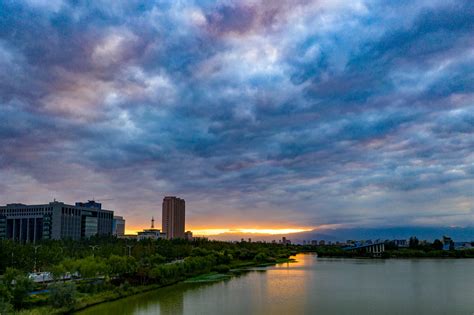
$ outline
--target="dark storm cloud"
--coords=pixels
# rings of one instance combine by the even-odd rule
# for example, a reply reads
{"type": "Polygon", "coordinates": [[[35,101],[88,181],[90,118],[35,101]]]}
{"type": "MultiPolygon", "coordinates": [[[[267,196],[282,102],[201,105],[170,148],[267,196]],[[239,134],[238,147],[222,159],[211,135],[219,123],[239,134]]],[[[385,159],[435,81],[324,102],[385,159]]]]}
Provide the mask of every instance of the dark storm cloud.
{"type": "Polygon", "coordinates": [[[30,0],[2,2],[0,10],[0,175],[12,184],[0,186],[2,201],[44,202],[44,193],[78,200],[104,194],[117,199],[111,205],[127,215],[138,215],[135,224],[149,215],[164,194],[181,194],[198,210],[208,215],[240,215],[241,224],[272,217],[275,223],[294,225],[344,224],[353,225],[405,223],[433,224],[429,217],[443,216],[443,224],[472,224],[474,121],[474,58],[473,51],[474,7],[471,1],[374,3],[362,1],[207,2],[134,1],[121,4],[105,1],[86,2],[30,0]]]}

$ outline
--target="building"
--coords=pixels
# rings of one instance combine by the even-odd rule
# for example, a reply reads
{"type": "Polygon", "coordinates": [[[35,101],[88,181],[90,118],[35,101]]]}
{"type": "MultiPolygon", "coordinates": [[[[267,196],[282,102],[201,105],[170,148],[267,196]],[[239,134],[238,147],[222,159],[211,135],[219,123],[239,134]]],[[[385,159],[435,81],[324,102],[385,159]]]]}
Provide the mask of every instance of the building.
{"type": "Polygon", "coordinates": [[[137,233],[137,238],[140,242],[140,240],[148,239],[152,239],[154,240],[166,238],[166,234],[162,233],[161,232],[159,229],[155,229],[154,226],[154,219],[152,216],[151,223],[151,228],[149,229],[145,229],[142,231],[137,233]]]}
{"type": "Polygon", "coordinates": [[[113,220],[112,234],[118,237],[123,237],[125,234],[125,219],[121,216],[115,216],[114,215],[113,220]]]}
{"type": "Polygon", "coordinates": [[[287,239],[285,238],[287,237],[282,237],[281,242],[282,244],[286,245],[287,244],[291,244],[291,241],[287,239]]]}
{"type": "Polygon", "coordinates": [[[396,246],[405,248],[408,247],[409,247],[409,242],[405,239],[396,239],[394,240],[393,241],[393,242],[396,246]]]}
{"type": "Polygon", "coordinates": [[[48,204],[32,205],[27,205],[19,203],[9,204],[0,207],[0,239],[9,239],[24,242],[34,242],[45,239],[72,239],[76,240],[97,235],[112,235],[113,211],[102,209],[102,205],[93,201],[89,201],[86,203],[79,202],[74,205],[69,205],[62,202],[55,201],[48,204]]]}
{"type": "Polygon", "coordinates": [[[443,241],[442,239],[443,246],[443,250],[454,250],[454,243],[451,237],[445,236],[443,236],[443,241]]]}
{"type": "Polygon", "coordinates": [[[162,233],[161,233],[160,229],[145,229],[142,231],[137,233],[137,238],[138,240],[151,239],[155,240],[158,239],[162,239],[166,238],[166,234],[162,233]]]}
{"type": "Polygon", "coordinates": [[[185,203],[184,199],[181,199],[174,196],[167,196],[163,199],[162,210],[162,228],[164,233],[166,233],[168,239],[179,238],[185,238],[185,203]]]}
{"type": "Polygon", "coordinates": [[[469,250],[473,248],[473,244],[470,242],[454,242],[454,250],[469,250]]]}
{"type": "Polygon", "coordinates": [[[186,231],[184,235],[185,239],[189,241],[191,241],[195,238],[193,238],[193,234],[192,231],[186,231]]]}

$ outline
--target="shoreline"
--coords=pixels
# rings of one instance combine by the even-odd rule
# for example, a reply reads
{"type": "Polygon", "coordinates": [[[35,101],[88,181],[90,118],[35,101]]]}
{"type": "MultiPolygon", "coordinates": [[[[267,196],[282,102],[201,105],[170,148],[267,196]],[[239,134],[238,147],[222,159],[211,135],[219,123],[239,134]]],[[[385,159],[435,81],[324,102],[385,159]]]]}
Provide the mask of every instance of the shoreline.
{"type": "Polygon", "coordinates": [[[474,257],[438,256],[400,256],[374,257],[359,255],[347,255],[342,253],[325,253],[321,254],[314,250],[304,250],[293,254],[287,258],[280,258],[273,262],[262,263],[249,261],[234,265],[227,273],[209,272],[196,275],[165,284],[154,284],[131,286],[124,290],[110,290],[82,296],[78,300],[77,304],[72,308],[62,308],[56,309],[48,305],[44,305],[18,311],[14,314],[24,315],[47,314],[76,314],[88,308],[96,306],[100,304],[111,302],[159,289],[168,287],[182,283],[203,283],[216,282],[232,278],[240,273],[250,271],[249,269],[257,267],[269,267],[286,263],[296,262],[295,256],[298,254],[313,254],[320,258],[357,259],[384,259],[393,259],[397,260],[404,259],[435,259],[437,260],[474,258],[474,257]]]}
{"type": "MultiPolygon", "coordinates": [[[[137,295],[159,289],[164,288],[183,283],[201,283],[218,282],[226,279],[230,279],[234,277],[238,271],[244,272],[250,268],[257,267],[266,267],[273,266],[279,264],[285,263],[296,262],[295,258],[288,258],[286,259],[280,259],[273,263],[260,263],[244,264],[243,266],[231,269],[229,272],[224,274],[215,272],[206,273],[181,280],[169,284],[163,285],[153,285],[145,286],[145,289],[125,296],[118,297],[114,299],[103,300],[93,304],[89,304],[79,309],[74,309],[70,314],[75,314],[86,309],[97,305],[115,301],[126,298],[132,296],[137,295]],[[203,278],[203,280],[194,281],[192,280],[198,278],[203,278]],[[218,278],[210,278],[210,276],[221,276],[218,278]]],[[[60,314],[66,314],[64,313],[57,313],[60,314]]]]}
{"type": "Polygon", "coordinates": [[[251,271],[247,269],[258,267],[267,267],[274,266],[278,264],[294,262],[297,261],[291,256],[288,258],[277,259],[275,262],[261,263],[254,262],[250,263],[245,263],[238,265],[231,269],[226,273],[210,272],[197,275],[163,285],[154,284],[138,286],[132,286],[125,291],[107,291],[101,292],[84,297],[87,301],[80,301],[71,309],[62,308],[56,309],[49,306],[40,306],[29,309],[24,309],[14,313],[20,315],[37,315],[46,314],[51,315],[72,314],[76,314],[91,307],[110,302],[116,301],[133,296],[172,286],[183,283],[203,283],[216,282],[232,278],[240,272],[251,271]],[[198,279],[196,281],[192,279],[198,279]]]}

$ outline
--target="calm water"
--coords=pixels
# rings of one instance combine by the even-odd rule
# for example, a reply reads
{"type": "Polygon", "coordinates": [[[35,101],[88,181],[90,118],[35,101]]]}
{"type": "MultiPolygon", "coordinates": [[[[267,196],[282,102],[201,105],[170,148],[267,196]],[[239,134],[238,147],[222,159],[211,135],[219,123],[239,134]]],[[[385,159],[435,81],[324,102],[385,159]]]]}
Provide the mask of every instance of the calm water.
{"type": "Polygon", "coordinates": [[[202,284],[181,284],[90,308],[81,314],[225,314],[425,314],[474,314],[474,260],[467,259],[459,260],[450,259],[442,260],[413,259],[399,260],[370,260],[318,258],[313,255],[296,255],[297,262],[266,268],[256,268],[249,272],[226,281],[202,284]]]}

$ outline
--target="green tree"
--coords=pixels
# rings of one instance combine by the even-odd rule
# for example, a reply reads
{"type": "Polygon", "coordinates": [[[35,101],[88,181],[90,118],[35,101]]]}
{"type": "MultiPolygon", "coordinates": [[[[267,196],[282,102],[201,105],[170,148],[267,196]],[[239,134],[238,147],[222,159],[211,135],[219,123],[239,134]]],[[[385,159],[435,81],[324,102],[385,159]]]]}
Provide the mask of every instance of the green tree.
{"type": "Polygon", "coordinates": [[[58,264],[60,265],[56,265],[52,267],[51,268],[51,272],[54,280],[58,280],[62,278],[66,273],[66,269],[63,264],[58,264]]]}
{"type": "Polygon", "coordinates": [[[58,282],[49,286],[49,296],[48,300],[49,304],[56,308],[66,307],[71,308],[75,304],[76,300],[77,292],[75,284],[72,282],[62,283],[58,282]]]}
{"type": "Polygon", "coordinates": [[[442,250],[443,248],[443,243],[438,239],[437,239],[433,242],[432,247],[436,250],[442,250]]]}
{"type": "Polygon", "coordinates": [[[419,241],[416,236],[412,236],[414,237],[410,237],[409,242],[409,247],[412,248],[417,248],[419,245],[419,241]]]}
{"type": "Polygon", "coordinates": [[[34,284],[33,286],[33,281],[20,271],[16,269],[11,268],[7,268],[7,269],[4,275],[4,283],[12,298],[11,299],[12,304],[17,308],[21,307],[24,303],[27,297],[29,292],[33,290],[34,284]]]}
{"type": "Polygon", "coordinates": [[[94,278],[98,276],[103,275],[107,272],[107,266],[101,258],[99,258],[90,256],[83,259],[77,261],[78,266],[78,270],[82,278],[94,278]]]}
{"type": "Polygon", "coordinates": [[[0,283],[0,315],[9,314],[12,312],[12,305],[10,304],[11,296],[10,292],[9,291],[6,286],[2,283],[0,283]]]}

